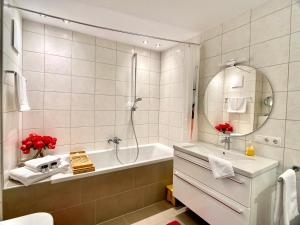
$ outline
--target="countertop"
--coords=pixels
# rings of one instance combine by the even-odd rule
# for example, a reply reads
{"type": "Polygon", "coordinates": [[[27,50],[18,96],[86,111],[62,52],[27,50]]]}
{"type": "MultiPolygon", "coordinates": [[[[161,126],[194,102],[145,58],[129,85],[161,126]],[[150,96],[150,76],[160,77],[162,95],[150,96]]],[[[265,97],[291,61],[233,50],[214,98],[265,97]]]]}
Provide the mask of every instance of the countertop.
{"type": "Polygon", "coordinates": [[[212,154],[213,155],[220,155],[220,153],[231,154],[233,157],[233,159],[226,159],[231,161],[235,172],[238,174],[248,177],[253,178],[267,171],[277,167],[280,163],[278,161],[258,156],[247,156],[236,151],[232,150],[225,150],[219,146],[202,142],[192,143],[194,144],[185,143],[177,144],[173,146],[175,150],[185,153],[204,160],[208,162],[208,155],[212,154]]]}

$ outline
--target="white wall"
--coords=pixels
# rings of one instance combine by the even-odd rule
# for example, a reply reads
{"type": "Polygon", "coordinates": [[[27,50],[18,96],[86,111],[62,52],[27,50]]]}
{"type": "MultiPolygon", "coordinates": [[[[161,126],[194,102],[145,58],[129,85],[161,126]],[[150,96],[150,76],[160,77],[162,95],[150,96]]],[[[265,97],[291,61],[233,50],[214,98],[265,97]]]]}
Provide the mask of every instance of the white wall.
{"type": "Polygon", "coordinates": [[[79,33],[25,20],[23,27],[23,72],[28,81],[29,99],[32,111],[23,113],[23,138],[31,132],[56,136],[58,140],[58,146],[54,153],[66,153],[70,151],[83,148],[91,150],[108,148],[107,140],[116,135],[124,141],[120,143],[124,146],[135,144],[132,134],[132,129],[129,122],[130,113],[127,104],[130,94],[131,61],[132,49],[138,53],[138,62],[137,95],[144,99],[138,103],[138,109],[135,116],[137,134],[140,144],[154,143],[158,141],[159,80],[160,72],[160,53],[79,33]]]}
{"type": "MultiPolygon", "coordinates": [[[[280,137],[282,141],[280,148],[261,144],[255,144],[257,153],[259,155],[275,159],[280,162],[280,172],[294,165],[300,165],[300,72],[300,0],[273,0],[255,9],[249,11],[230,21],[227,21],[220,25],[205,32],[202,37],[203,45],[201,59],[201,76],[202,96],[208,81],[220,70],[220,65],[233,58],[239,61],[245,61],[245,63],[256,68],[267,76],[273,88],[275,98],[274,107],[268,120],[263,127],[258,130],[251,135],[233,140],[233,148],[241,151],[245,150],[246,141],[253,138],[253,135],[266,135],[280,137]]],[[[199,122],[199,139],[208,142],[218,144],[218,136],[215,130],[207,123],[202,110],[200,113],[201,120],[199,122]]],[[[298,174],[298,192],[300,195],[300,174],[298,174]]]]}

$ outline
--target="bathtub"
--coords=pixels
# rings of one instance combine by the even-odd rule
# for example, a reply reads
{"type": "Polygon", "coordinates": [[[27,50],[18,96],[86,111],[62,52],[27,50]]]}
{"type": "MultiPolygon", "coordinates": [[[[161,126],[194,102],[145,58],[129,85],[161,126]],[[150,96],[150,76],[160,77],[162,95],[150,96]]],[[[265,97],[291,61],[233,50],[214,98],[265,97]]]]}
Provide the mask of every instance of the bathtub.
{"type": "MultiPolygon", "coordinates": [[[[93,176],[100,174],[108,173],[131,168],[146,165],[157,163],[173,159],[173,149],[167,146],[158,143],[156,144],[139,145],[140,152],[136,162],[133,162],[135,158],[137,150],[135,146],[129,147],[123,147],[119,149],[119,158],[121,159],[122,163],[119,162],[116,157],[116,150],[114,149],[103,150],[89,151],[87,153],[89,156],[95,167],[95,171],[86,173],[73,175],[71,168],[67,173],[53,175],[51,178],[51,183],[57,183],[65,181],[77,179],[86,177],[93,176]]],[[[65,154],[60,156],[67,161],[69,160],[69,154],[65,154]]]]}

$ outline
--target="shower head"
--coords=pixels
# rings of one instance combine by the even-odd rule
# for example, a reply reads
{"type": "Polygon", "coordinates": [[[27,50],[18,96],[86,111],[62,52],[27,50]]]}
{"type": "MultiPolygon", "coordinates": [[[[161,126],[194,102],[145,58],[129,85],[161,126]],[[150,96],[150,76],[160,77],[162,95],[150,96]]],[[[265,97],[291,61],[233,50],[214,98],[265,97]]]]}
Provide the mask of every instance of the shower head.
{"type": "Polygon", "coordinates": [[[141,99],[143,98],[138,97],[140,98],[137,98],[133,101],[136,103],[143,100],[141,99]]]}

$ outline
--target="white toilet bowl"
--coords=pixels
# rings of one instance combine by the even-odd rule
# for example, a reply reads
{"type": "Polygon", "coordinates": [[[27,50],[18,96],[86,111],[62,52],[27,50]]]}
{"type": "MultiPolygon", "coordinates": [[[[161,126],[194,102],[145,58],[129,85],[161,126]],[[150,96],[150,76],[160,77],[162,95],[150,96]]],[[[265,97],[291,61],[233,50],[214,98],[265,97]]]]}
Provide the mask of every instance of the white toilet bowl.
{"type": "Polygon", "coordinates": [[[15,218],[0,222],[0,225],[53,225],[53,218],[50,214],[41,212],[42,213],[36,213],[23,216],[15,218]]]}

